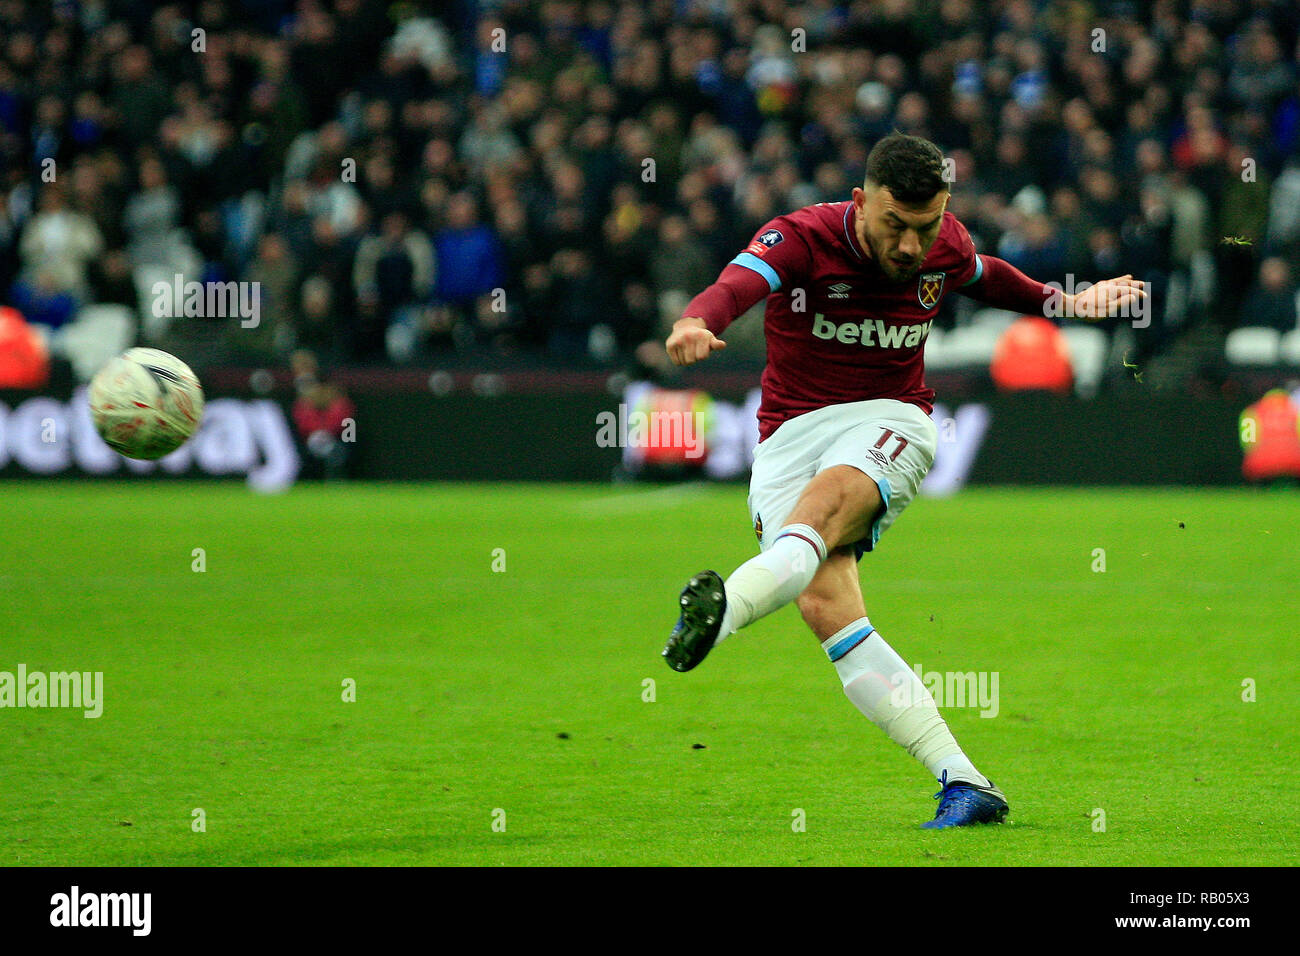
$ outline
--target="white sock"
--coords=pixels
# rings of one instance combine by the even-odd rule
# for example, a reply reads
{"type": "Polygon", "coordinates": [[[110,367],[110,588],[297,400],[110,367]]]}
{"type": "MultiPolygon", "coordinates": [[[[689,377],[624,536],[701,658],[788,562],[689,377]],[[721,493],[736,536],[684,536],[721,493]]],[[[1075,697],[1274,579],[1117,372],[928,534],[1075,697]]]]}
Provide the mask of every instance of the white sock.
{"type": "Polygon", "coordinates": [[[937,779],[960,780],[988,787],[990,782],[977,770],[958,745],[940,714],[929,691],[902,659],[875,631],[867,618],[863,616],[821,643],[841,678],[846,696],[864,715],[921,762],[937,779]]]}
{"type": "Polygon", "coordinates": [[[826,548],[819,534],[806,524],[792,524],[781,528],[768,548],[739,567],[725,582],[727,605],[718,641],[793,601],[808,586],[826,555],[826,548]]]}

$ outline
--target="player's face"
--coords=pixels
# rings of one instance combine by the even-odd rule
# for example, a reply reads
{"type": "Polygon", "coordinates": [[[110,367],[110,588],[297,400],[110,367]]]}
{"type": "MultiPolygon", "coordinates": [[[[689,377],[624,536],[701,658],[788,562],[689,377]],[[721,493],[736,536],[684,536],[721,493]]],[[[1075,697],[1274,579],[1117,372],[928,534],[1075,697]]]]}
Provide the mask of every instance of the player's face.
{"type": "Polygon", "coordinates": [[[873,257],[890,280],[901,282],[914,277],[939,234],[949,192],[943,189],[927,202],[920,204],[903,204],[896,201],[887,187],[870,187],[867,191],[856,187],[852,193],[856,211],[856,228],[859,242],[873,257]]]}

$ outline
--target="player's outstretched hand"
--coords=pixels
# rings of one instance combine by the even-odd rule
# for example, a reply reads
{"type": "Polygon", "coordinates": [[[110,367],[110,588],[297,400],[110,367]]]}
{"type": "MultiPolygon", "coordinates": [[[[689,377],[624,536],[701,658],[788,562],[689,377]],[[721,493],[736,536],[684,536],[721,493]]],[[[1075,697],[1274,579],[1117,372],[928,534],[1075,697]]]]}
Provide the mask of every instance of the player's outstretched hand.
{"type": "Polygon", "coordinates": [[[666,342],[666,350],[673,363],[680,366],[689,365],[706,358],[714,351],[725,348],[725,342],[715,337],[711,331],[704,327],[704,318],[688,316],[680,319],[674,324],[673,329],[666,342]]]}
{"type": "Polygon", "coordinates": [[[1076,318],[1093,320],[1111,317],[1128,317],[1144,314],[1148,295],[1147,282],[1135,279],[1131,274],[1098,282],[1085,290],[1070,297],[1069,315],[1076,318]]]}

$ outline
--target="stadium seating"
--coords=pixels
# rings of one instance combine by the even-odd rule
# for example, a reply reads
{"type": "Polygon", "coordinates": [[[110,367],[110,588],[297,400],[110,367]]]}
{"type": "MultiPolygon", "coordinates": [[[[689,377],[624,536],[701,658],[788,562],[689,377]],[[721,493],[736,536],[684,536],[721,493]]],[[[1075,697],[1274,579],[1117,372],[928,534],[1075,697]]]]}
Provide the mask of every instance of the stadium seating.
{"type": "Polygon", "coordinates": [[[1065,327],[1062,331],[1067,343],[1074,372],[1076,393],[1082,397],[1090,397],[1095,394],[1103,376],[1109,351],[1109,342],[1106,333],[1093,326],[1074,325],[1065,327]]]}
{"type": "Polygon", "coordinates": [[[1280,361],[1287,365],[1300,367],[1300,328],[1283,334],[1280,341],[1280,361]]]}
{"type": "Polygon", "coordinates": [[[969,325],[987,330],[999,335],[1007,329],[1017,318],[1017,314],[1011,311],[992,308],[978,309],[970,318],[969,325]]]}
{"type": "MultiPolygon", "coordinates": [[[[16,4],[0,12],[0,73],[23,79],[0,90],[0,123],[12,154],[77,170],[66,185],[14,179],[0,238],[0,301],[18,305],[44,266],[33,238],[47,202],[65,203],[105,255],[122,254],[137,277],[140,342],[158,344],[198,323],[152,315],[152,284],[174,277],[267,282],[280,335],[240,336],[239,360],[283,366],[296,346],[317,349],[338,365],[529,362],[563,371],[575,363],[626,364],[647,341],[659,343],[685,303],[774,216],[810,202],[844,200],[861,180],[869,143],[894,127],[931,136],[958,164],[952,206],[982,253],[998,254],[1041,281],[1093,281],[1125,271],[1160,277],[1162,304],[1138,346],[1145,357],[1168,356],[1203,324],[1232,328],[1267,256],[1287,262],[1286,290],[1300,278],[1300,134],[1294,3],[1226,4],[1213,29],[1217,55],[1204,60],[1200,22],[1173,26],[1153,5],[1127,4],[1130,34],[1106,57],[1083,56],[1049,43],[1034,70],[1009,61],[1005,50],[1031,50],[1057,29],[1053,3],[1015,4],[1017,16],[986,17],[980,5],[899,1],[891,18],[927,41],[924,61],[878,29],[879,4],[790,2],[574,3],[556,25],[541,5],[336,3],[227,5],[200,63],[172,49],[177,5],[102,3],[102,28],[71,30],[46,68],[69,83],[34,83],[23,52],[82,5],[16,4]],[[402,280],[414,254],[393,253],[385,295],[375,302],[357,251],[375,246],[392,211],[434,248],[434,284],[402,280]],[[1239,150],[1259,158],[1259,197],[1227,193],[1221,165],[1239,150]],[[1268,97],[1252,94],[1256,36],[1272,36],[1282,53],[1268,97]],[[793,22],[818,9],[816,42],[796,55],[772,19],[779,8],[793,22]],[[1202,83],[1220,84],[1215,137],[1192,149],[1202,83]],[[300,299],[306,287],[329,286],[328,304],[309,319],[300,299]],[[656,241],[662,223],[686,222],[679,253],[656,241]],[[481,42],[499,16],[512,42],[498,50],[481,42]],[[41,116],[60,104],[67,129],[58,133],[41,116]],[[1049,131],[1070,116],[1068,130],[1023,142],[1026,128],[1049,131]],[[76,95],[84,86],[109,109],[85,109],[76,95]],[[502,288],[504,314],[485,301],[502,288]],[[483,268],[457,265],[458,248],[483,268]]],[[[975,314],[927,346],[932,368],[978,365],[1014,316],[962,303],[975,314]]],[[[78,304],[125,301],[94,269],[96,255],[60,257],[61,289],[78,304]]],[[[1234,339],[1234,364],[1267,364],[1268,344],[1248,334],[1234,339]]],[[[761,364],[763,343],[746,341],[750,322],[722,362],[761,364]]],[[[938,323],[950,329],[955,315],[943,304],[938,323]]],[[[1296,363],[1290,338],[1279,358],[1296,363]]]]}
{"type": "Polygon", "coordinates": [[[137,328],[136,317],[127,306],[112,304],[96,304],[82,307],[74,321],[58,331],[53,343],[56,352],[69,360],[79,381],[88,381],[96,371],[113,357],[131,346],[135,340],[137,328]]]}
{"type": "Polygon", "coordinates": [[[951,367],[970,366],[987,367],[991,361],[1001,332],[995,326],[970,324],[954,329],[944,337],[941,364],[951,367]]]}
{"type": "Polygon", "coordinates": [[[1269,366],[1279,364],[1281,335],[1276,329],[1257,327],[1244,327],[1233,330],[1228,334],[1225,344],[1225,352],[1228,362],[1237,365],[1269,366]]]}

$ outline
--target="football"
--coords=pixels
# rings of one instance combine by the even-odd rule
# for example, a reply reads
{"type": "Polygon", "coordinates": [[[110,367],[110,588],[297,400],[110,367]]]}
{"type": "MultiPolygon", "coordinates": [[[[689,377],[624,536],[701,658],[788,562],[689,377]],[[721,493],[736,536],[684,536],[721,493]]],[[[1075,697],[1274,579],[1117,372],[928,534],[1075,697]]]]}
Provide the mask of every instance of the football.
{"type": "Polygon", "coordinates": [[[89,402],[92,419],[98,433],[111,448],[130,459],[157,460],[178,448],[198,429],[204,406],[202,389],[197,377],[185,363],[163,350],[136,347],[113,359],[95,374],[89,387],[89,402]]]}

